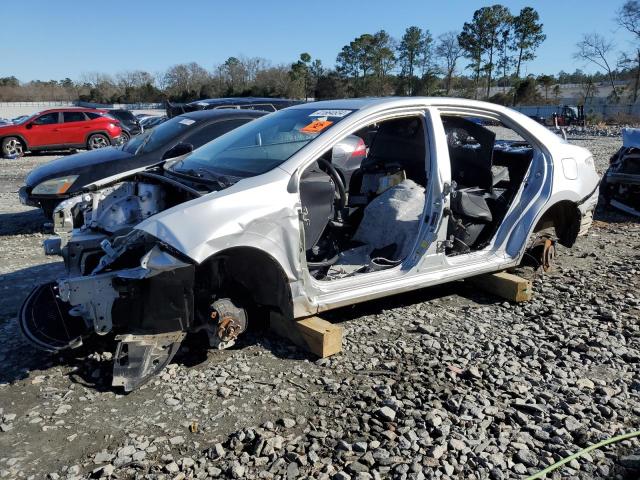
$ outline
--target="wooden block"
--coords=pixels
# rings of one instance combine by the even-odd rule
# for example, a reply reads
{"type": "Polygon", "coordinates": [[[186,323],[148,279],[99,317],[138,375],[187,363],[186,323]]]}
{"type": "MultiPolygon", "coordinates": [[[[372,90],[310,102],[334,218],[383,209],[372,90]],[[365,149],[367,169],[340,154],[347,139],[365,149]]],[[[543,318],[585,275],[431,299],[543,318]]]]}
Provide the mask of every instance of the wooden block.
{"type": "Polygon", "coordinates": [[[279,335],[287,338],[300,347],[322,358],[333,355],[342,351],[342,347],[343,327],[331,323],[317,317],[311,317],[298,321],[294,321],[285,319],[280,316],[272,316],[270,320],[270,328],[279,335]]]}
{"type": "Polygon", "coordinates": [[[477,276],[465,280],[470,282],[489,293],[491,293],[514,302],[523,302],[531,300],[533,291],[531,282],[528,280],[513,274],[505,272],[477,276]]]}
{"type": "Polygon", "coordinates": [[[339,353],[342,349],[343,327],[335,325],[317,317],[312,317],[296,322],[298,328],[308,347],[309,351],[323,358],[339,353]]]}

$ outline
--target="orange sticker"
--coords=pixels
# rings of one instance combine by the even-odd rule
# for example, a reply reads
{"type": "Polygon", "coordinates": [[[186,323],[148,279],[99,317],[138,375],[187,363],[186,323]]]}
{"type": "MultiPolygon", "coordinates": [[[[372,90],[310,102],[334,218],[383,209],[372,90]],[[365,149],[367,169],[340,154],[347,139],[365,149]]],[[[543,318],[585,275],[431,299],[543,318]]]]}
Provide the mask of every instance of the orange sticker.
{"type": "Polygon", "coordinates": [[[326,120],[315,120],[308,125],[299,130],[304,133],[318,133],[330,126],[333,122],[326,120]]]}

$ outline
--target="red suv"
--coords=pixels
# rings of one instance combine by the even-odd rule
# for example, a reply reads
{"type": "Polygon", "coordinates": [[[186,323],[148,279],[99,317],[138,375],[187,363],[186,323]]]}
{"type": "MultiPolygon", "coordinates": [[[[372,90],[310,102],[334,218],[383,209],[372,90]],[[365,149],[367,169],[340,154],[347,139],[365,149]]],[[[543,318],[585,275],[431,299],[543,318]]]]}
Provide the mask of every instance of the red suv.
{"type": "Polygon", "coordinates": [[[91,150],[108,146],[114,144],[122,132],[119,121],[107,115],[107,111],[84,108],[61,108],[39,112],[15,124],[0,126],[0,142],[3,156],[8,157],[20,156],[27,151],[79,148],[91,150]]]}

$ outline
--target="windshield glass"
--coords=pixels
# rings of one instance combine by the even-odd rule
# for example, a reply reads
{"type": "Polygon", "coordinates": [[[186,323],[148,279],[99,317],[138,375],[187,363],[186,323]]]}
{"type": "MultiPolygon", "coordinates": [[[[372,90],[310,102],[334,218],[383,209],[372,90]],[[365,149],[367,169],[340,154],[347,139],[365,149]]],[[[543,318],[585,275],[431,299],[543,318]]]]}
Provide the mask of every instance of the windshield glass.
{"type": "Polygon", "coordinates": [[[193,119],[182,116],[178,116],[160,124],[152,130],[141,135],[137,135],[124,145],[123,150],[129,153],[136,154],[152,152],[180,135],[187,130],[192,128],[197,122],[193,119]]]}
{"type": "Polygon", "coordinates": [[[28,119],[32,118],[32,116],[26,115],[22,115],[20,116],[15,118],[11,121],[15,124],[20,124],[25,123],[28,119]]]}
{"type": "Polygon", "coordinates": [[[283,163],[319,135],[353,112],[353,110],[323,110],[310,108],[282,110],[249,123],[230,132],[197,149],[184,159],[171,166],[176,171],[206,170],[214,174],[248,177],[262,174],[283,163]]]}

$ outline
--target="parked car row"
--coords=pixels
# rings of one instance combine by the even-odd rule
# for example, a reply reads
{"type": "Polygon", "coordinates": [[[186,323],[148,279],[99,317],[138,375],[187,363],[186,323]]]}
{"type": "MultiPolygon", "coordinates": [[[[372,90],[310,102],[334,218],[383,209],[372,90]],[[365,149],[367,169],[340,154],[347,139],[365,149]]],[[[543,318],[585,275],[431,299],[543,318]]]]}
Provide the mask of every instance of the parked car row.
{"type": "Polygon", "coordinates": [[[134,115],[131,111],[120,109],[66,108],[50,109],[28,116],[21,116],[11,120],[0,118],[0,132],[1,152],[3,157],[18,157],[29,151],[75,149],[85,148],[91,150],[121,143],[127,143],[130,139],[146,130],[152,129],[173,117],[184,113],[212,109],[244,109],[271,112],[297,104],[302,102],[287,99],[251,98],[232,98],[210,99],[181,104],[167,102],[166,115],[134,115]]]}
{"type": "Polygon", "coordinates": [[[120,140],[123,130],[122,123],[104,110],[84,108],[60,108],[46,110],[21,119],[15,123],[0,126],[0,142],[2,155],[6,157],[17,157],[28,151],[72,149],[83,149],[92,150],[116,144],[120,140]]]}
{"type": "Polygon", "coordinates": [[[25,184],[19,191],[21,204],[41,207],[46,216],[50,219],[56,206],[65,199],[90,190],[92,186],[98,184],[106,178],[158,164],[168,159],[183,155],[229,131],[249,121],[264,115],[264,112],[248,111],[204,111],[187,114],[172,118],[154,129],[148,130],[119,147],[79,153],[54,160],[35,169],[27,176],[25,184]]]}
{"type": "Polygon", "coordinates": [[[227,98],[219,98],[199,100],[188,103],[178,103],[166,102],[166,113],[169,118],[174,116],[193,111],[213,109],[247,109],[258,110],[268,112],[273,112],[304,102],[296,100],[256,97],[229,97],[227,98]]]}
{"type": "Polygon", "coordinates": [[[143,122],[131,112],[123,109],[102,109],[69,107],[45,110],[31,115],[23,115],[10,120],[0,119],[0,138],[1,152],[3,157],[18,157],[29,151],[80,149],[92,150],[127,142],[133,137],[143,132],[145,122],[150,129],[166,120],[167,116],[147,116],[143,122]]]}

